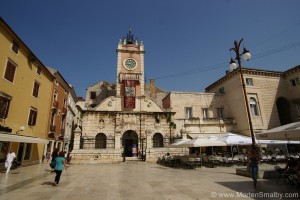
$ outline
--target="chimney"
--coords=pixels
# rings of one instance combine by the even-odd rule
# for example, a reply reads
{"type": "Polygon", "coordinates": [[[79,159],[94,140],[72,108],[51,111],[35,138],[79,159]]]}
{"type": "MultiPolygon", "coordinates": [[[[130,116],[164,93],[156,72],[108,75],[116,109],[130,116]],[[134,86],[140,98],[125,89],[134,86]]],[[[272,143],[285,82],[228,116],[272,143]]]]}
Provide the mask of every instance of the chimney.
{"type": "Polygon", "coordinates": [[[230,70],[226,70],[226,75],[230,73],[230,70]]]}
{"type": "Polygon", "coordinates": [[[156,100],[156,91],[155,80],[154,79],[150,79],[150,88],[149,86],[150,94],[150,98],[154,100],[156,100]]]}

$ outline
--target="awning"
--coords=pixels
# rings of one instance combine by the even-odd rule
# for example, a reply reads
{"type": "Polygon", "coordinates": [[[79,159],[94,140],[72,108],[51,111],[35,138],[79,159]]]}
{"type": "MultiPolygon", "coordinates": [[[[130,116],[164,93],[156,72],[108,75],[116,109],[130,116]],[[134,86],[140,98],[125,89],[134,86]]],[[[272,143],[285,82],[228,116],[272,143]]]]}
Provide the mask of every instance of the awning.
{"type": "Polygon", "coordinates": [[[256,133],[256,138],[260,140],[279,140],[296,141],[300,141],[300,122],[296,122],[288,124],[275,128],[271,129],[261,133],[256,133]]]}
{"type": "Polygon", "coordinates": [[[38,143],[47,144],[48,142],[48,140],[43,139],[35,137],[19,135],[3,133],[0,132],[0,141],[12,142],[16,142],[31,143],[38,143]]]}

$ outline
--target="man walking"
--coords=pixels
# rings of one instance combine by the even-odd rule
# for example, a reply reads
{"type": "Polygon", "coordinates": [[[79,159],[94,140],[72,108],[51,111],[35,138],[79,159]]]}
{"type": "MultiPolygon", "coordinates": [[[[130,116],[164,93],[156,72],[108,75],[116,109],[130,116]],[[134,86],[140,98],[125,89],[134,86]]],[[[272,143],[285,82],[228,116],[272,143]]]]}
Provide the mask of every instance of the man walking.
{"type": "Polygon", "coordinates": [[[8,174],[12,165],[12,163],[16,157],[15,153],[11,150],[13,149],[9,149],[8,153],[7,154],[6,159],[5,166],[7,170],[6,169],[6,174],[8,174]]]}

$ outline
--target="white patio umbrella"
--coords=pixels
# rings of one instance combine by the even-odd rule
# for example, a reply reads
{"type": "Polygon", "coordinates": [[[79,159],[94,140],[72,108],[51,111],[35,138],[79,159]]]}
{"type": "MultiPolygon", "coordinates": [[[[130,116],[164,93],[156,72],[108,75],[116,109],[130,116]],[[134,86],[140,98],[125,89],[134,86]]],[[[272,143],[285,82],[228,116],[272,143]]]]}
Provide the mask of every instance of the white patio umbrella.
{"type": "Polygon", "coordinates": [[[181,145],[181,144],[190,140],[192,139],[179,139],[177,140],[173,143],[170,145],[173,147],[183,147],[179,145],[181,145]]]}
{"type": "Polygon", "coordinates": [[[300,141],[300,122],[296,122],[288,124],[275,128],[271,129],[261,133],[256,133],[256,138],[260,140],[279,140],[296,141],[300,141]]]}
{"type": "Polygon", "coordinates": [[[243,136],[236,134],[232,133],[228,133],[226,134],[222,137],[217,140],[224,142],[229,146],[231,146],[231,155],[233,159],[233,146],[238,145],[251,145],[252,143],[252,139],[249,137],[243,136]]]}
{"type": "MultiPolygon", "coordinates": [[[[226,143],[221,141],[219,141],[214,138],[210,139],[206,137],[202,137],[200,136],[196,138],[183,142],[179,145],[177,146],[184,147],[200,147],[200,156],[201,154],[201,147],[205,147],[222,146],[226,146],[226,143]]],[[[202,158],[201,160],[201,165],[202,163],[202,158]]]]}
{"type": "Polygon", "coordinates": [[[231,133],[229,133],[224,136],[218,139],[220,141],[225,142],[228,146],[231,145],[251,145],[252,143],[252,139],[249,137],[239,135],[231,133]]]}
{"type": "Polygon", "coordinates": [[[190,140],[184,142],[179,145],[182,147],[200,147],[217,146],[226,146],[226,143],[218,140],[206,138],[207,137],[200,137],[190,140]]]}

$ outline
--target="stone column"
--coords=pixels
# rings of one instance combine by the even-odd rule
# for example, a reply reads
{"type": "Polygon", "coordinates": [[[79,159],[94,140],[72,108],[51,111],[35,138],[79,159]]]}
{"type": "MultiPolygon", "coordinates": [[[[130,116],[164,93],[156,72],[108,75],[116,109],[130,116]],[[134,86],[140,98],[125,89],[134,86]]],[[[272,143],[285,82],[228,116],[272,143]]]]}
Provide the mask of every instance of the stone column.
{"type": "Polygon", "coordinates": [[[118,129],[116,129],[115,132],[115,149],[121,149],[121,144],[120,140],[121,136],[121,131],[118,129]]]}
{"type": "Polygon", "coordinates": [[[151,129],[146,129],[146,145],[148,149],[151,149],[153,147],[152,143],[152,139],[151,135],[152,131],[151,129]]]}
{"type": "Polygon", "coordinates": [[[74,132],[74,144],[73,149],[76,150],[80,149],[80,137],[82,133],[80,128],[78,127],[77,127],[74,132]]]}

